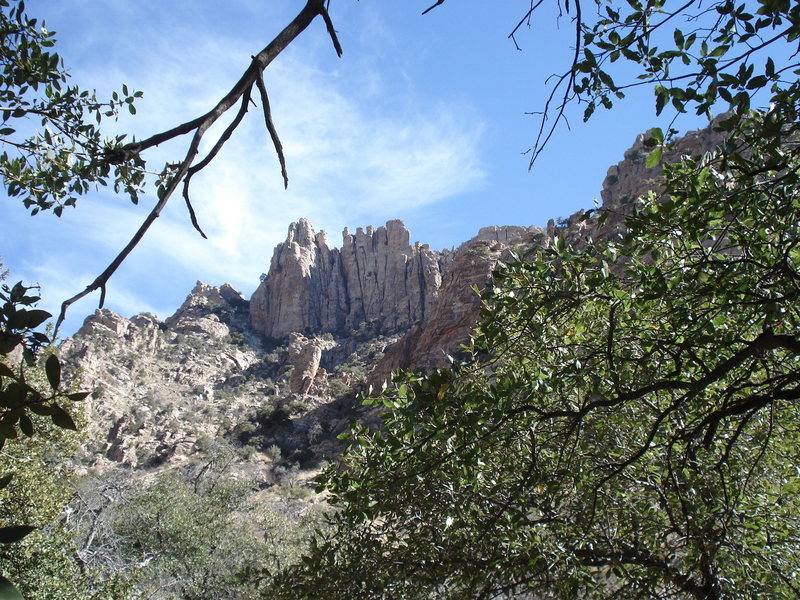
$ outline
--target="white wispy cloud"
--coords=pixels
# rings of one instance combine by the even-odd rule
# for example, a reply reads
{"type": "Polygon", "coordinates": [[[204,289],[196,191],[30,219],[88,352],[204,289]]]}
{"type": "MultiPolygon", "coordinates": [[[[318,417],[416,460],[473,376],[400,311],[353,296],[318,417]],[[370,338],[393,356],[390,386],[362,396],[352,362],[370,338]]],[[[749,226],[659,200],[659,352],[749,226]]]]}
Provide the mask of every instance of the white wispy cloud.
{"type": "MultiPolygon", "coordinates": [[[[250,293],[258,283],[258,274],[267,270],[273,246],[284,239],[288,224],[303,216],[330,232],[334,243],[344,225],[373,224],[480,186],[483,176],[479,151],[483,125],[470,106],[414,97],[404,86],[390,82],[368,61],[355,61],[350,80],[345,65],[333,70],[320,68],[322,53],[330,54],[330,48],[318,41],[293,49],[270,66],[266,75],[275,122],[284,144],[290,179],[289,189],[284,191],[276,158],[258,106],[251,106],[245,122],[213,163],[193,180],[192,199],[208,240],[203,240],[191,227],[181,200],[177,196],[109,285],[108,305],[127,314],[146,310],[162,314],[174,309],[188,291],[185,282],[201,279],[217,284],[228,281],[250,293]]],[[[134,129],[141,138],[207,111],[241,73],[249,53],[258,49],[249,41],[201,31],[194,25],[173,31],[168,39],[149,37],[145,31],[131,50],[132,59],[109,70],[92,63],[72,66],[81,81],[127,82],[146,92],[135,119],[122,118],[119,131],[134,129]]],[[[16,211],[7,223],[9,234],[0,250],[9,265],[26,263],[22,271],[42,283],[46,294],[61,299],[80,290],[124,244],[146,214],[146,206],[135,207],[118,198],[101,195],[98,199],[80,201],[77,210],[60,222],[48,218],[32,223],[16,211]],[[34,237],[25,241],[10,229],[29,228],[34,237]],[[46,236],[47,248],[35,247],[46,236]]],[[[160,147],[147,161],[155,170],[166,160],[180,158],[188,138],[160,147]]],[[[214,138],[211,131],[203,148],[207,151],[214,138]]]]}

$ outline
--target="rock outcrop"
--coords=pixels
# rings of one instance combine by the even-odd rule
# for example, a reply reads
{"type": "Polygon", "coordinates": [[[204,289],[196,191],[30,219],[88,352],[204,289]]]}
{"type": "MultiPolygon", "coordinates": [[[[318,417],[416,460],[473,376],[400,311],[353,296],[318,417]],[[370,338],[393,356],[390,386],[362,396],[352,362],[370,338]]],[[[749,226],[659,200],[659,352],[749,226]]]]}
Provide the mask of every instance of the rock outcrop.
{"type": "Polygon", "coordinates": [[[193,445],[203,437],[214,437],[220,433],[220,423],[215,420],[199,418],[200,414],[218,414],[225,418],[257,405],[260,395],[256,392],[233,399],[229,390],[243,387],[236,380],[261,358],[256,349],[235,343],[229,336],[235,327],[242,340],[241,323],[246,324],[246,300],[228,284],[218,288],[199,282],[179,309],[163,322],[153,315],[141,314],[127,319],[107,309],[100,309],[88,317],[78,332],[61,345],[60,353],[68,365],[80,368],[82,389],[94,390],[84,406],[84,414],[91,425],[86,429],[90,439],[88,464],[102,465],[106,461],[121,463],[133,467],[160,464],[166,460],[182,461],[191,454],[193,445]]]}
{"type": "Polygon", "coordinates": [[[377,385],[389,379],[392,372],[398,369],[415,369],[428,370],[447,364],[448,355],[455,355],[467,340],[472,329],[478,321],[481,304],[480,297],[474,289],[483,290],[499,260],[509,257],[510,249],[522,254],[532,248],[546,245],[549,241],[543,230],[536,227],[493,226],[481,229],[476,237],[463,244],[454,252],[452,262],[445,273],[437,301],[430,311],[428,318],[408,331],[394,344],[388,347],[383,357],[376,365],[370,375],[370,382],[377,385]]]}
{"type": "Polygon", "coordinates": [[[164,323],[167,328],[179,333],[193,333],[206,334],[214,338],[223,338],[231,333],[229,327],[221,322],[219,316],[215,311],[232,310],[246,302],[242,295],[229,284],[225,284],[219,288],[198,281],[184,302],[173,315],[166,319],[164,323]]]}
{"type": "MultiPolygon", "coordinates": [[[[583,209],[557,222],[551,218],[544,231],[535,227],[493,226],[482,228],[477,235],[456,250],[447,269],[435,304],[428,312],[425,320],[412,328],[395,343],[387,348],[384,357],[377,363],[370,376],[373,385],[386,381],[395,369],[415,369],[428,370],[447,364],[447,354],[456,355],[479,319],[480,301],[473,288],[483,289],[498,261],[503,259],[509,249],[520,255],[536,247],[549,247],[557,237],[563,237],[572,247],[581,248],[592,242],[612,239],[625,231],[625,218],[630,215],[638,199],[650,192],[661,193],[662,165],[648,168],[645,160],[649,151],[644,142],[648,136],[642,133],[625,154],[623,161],[610,168],[602,186],[602,211],[608,214],[601,224],[596,218],[585,219],[583,209]]],[[[686,133],[664,152],[663,162],[677,161],[683,155],[696,156],[714,149],[724,139],[710,127],[686,133]]]]}
{"type": "Polygon", "coordinates": [[[344,229],[342,249],[330,248],[326,232],[315,233],[309,221],[302,219],[289,227],[287,239],[275,249],[268,274],[251,297],[250,306],[251,322],[254,328],[268,337],[281,338],[292,332],[322,332],[343,333],[356,328],[363,322],[377,320],[386,331],[394,331],[404,329],[425,318],[434,302],[441,282],[440,256],[424,244],[409,245],[409,233],[400,220],[388,221],[384,227],[357,229],[354,235],[344,229]]]}
{"type": "MultiPolygon", "coordinates": [[[[427,245],[413,244],[401,220],[388,221],[385,226],[343,232],[341,249],[332,247],[325,232],[316,232],[305,218],[290,226],[286,240],[275,249],[269,270],[249,302],[228,284],[218,288],[198,282],[174,315],[163,321],[147,313],[126,319],[107,310],[97,310],[60,350],[67,363],[82,371],[84,389],[96,389],[86,404],[86,415],[101,443],[87,451],[101,467],[108,460],[134,467],[181,463],[208,439],[224,435],[247,448],[255,458],[277,446],[285,459],[300,463],[334,450],[336,433],[345,429],[355,413],[352,402],[366,381],[380,385],[397,369],[430,369],[447,364],[449,355],[457,355],[479,318],[481,303],[477,292],[487,285],[498,262],[553,244],[559,237],[575,248],[625,234],[625,218],[636,207],[637,198],[652,190],[660,194],[661,167],[647,168],[644,136],[640,136],[621,162],[610,169],[601,189],[603,222],[580,211],[564,219],[551,220],[545,229],[529,226],[489,226],[454,251],[432,251],[427,245]]],[[[709,129],[689,133],[664,154],[665,161],[709,151],[722,140],[709,129]]]]}
{"type": "Polygon", "coordinates": [[[314,338],[310,340],[298,333],[291,333],[289,337],[288,354],[293,370],[289,380],[289,391],[296,394],[312,394],[318,396],[329,396],[328,375],[325,369],[320,366],[323,351],[336,346],[335,342],[314,338]]]}

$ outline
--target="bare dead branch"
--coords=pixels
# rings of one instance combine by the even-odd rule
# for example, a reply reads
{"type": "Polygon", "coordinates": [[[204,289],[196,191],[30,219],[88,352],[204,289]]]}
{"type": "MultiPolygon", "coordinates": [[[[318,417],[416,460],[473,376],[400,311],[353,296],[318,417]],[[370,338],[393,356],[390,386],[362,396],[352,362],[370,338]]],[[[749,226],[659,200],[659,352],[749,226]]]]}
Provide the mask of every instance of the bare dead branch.
{"type": "Polygon", "coordinates": [[[431,11],[438,6],[444,3],[445,0],[437,0],[437,2],[422,12],[421,14],[424,15],[431,11]]]}
{"type": "Polygon", "coordinates": [[[518,44],[516,38],[516,34],[519,30],[526,22],[530,25],[530,20],[534,12],[545,0],[538,0],[536,3],[532,1],[529,9],[526,13],[520,20],[508,36],[508,39],[511,39],[514,43],[517,50],[521,50],[521,48],[518,44]]]}
{"type": "Polygon", "coordinates": [[[577,68],[582,47],[582,22],[581,5],[579,0],[575,0],[575,45],[571,68],[559,77],[558,82],[552,89],[544,108],[538,133],[534,145],[531,149],[532,154],[528,169],[532,169],[535,162],[554,133],[559,122],[566,119],[565,111],[573,92],[573,88],[576,77],[577,68]],[[546,126],[551,103],[554,99],[560,87],[566,81],[563,97],[556,111],[555,119],[548,130],[546,126]]]}
{"type": "Polygon", "coordinates": [[[288,188],[288,176],[286,168],[285,159],[283,148],[272,119],[270,106],[265,84],[260,74],[256,82],[261,98],[266,127],[272,140],[281,168],[281,172],[284,182],[285,188],[288,188]]]}
{"type": "MultiPolygon", "coordinates": [[[[286,47],[304,31],[317,16],[322,16],[333,39],[337,54],[341,55],[341,49],[323,0],[307,0],[306,4],[292,21],[263,49],[254,57],[249,66],[227,94],[206,114],[139,142],[134,142],[122,147],[123,152],[138,153],[166,141],[194,132],[185,156],[177,170],[169,180],[159,199],[136,232],[122,250],[99,276],[81,292],[63,302],[55,329],[55,336],[66,316],[66,312],[71,305],[96,290],[101,290],[100,307],[104,304],[107,282],[157,219],[178,186],[208,164],[211,159],[201,161],[193,168],[201,140],[210,127],[224,114],[242,99],[242,104],[234,121],[238,125],[249,101],[252,87],[262,76],[263,71],[286,47]]],[[[208,155],[212,158],[235,130],[229,127],[208,155]]],[[[199,230],[191,204],[187,202],[194,226],[199,230]]],[[[188,190],[184,197],[188,199],[188,190]]]]}
{"type": "Polygon", "coordinates": [[[207,235],[204,232],[200,226],[194,209],[189,196],[187,187],[185,185],[183,195],[188,212],[189,212],[190,220],[193,226],[199,233],[204,239],[208,239],[207,235]]]}
{"type": "Polygon", "coordinates": [[[213,160],[241,122],[246,114],[251,97],[252,86],[243,95],[239,111],[233,120],[228,126],[218,140],[215,145],[204,159],[190,168],[184,180],[183,195],[186,204],[189,211],[192,223],[195,228],[203,237],[207,239],[207,237],[200,227],[196,218],[195,212],[191,203],[189,195],[189,190],[191,179],[195,174],[204,168],[213,160]]]}
{"type": "Polygon", "coordinates": [[[338,57],[340,57],[344,54],[332,21],[326,7],[322,5],[320,12],[332,41],[333,45],[338,57]]]}

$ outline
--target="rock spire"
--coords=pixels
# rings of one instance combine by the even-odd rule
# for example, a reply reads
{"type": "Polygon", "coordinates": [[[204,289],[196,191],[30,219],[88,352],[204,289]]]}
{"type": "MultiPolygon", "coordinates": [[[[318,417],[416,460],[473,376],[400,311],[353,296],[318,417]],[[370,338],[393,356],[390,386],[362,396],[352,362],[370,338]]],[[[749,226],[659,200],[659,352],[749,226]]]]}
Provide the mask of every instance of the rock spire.
{"type": "Polygon", "coordinates": [[[434,302],[441,282],[439,255],[423,244],[410,245],[410,235],[401,220],[391,220],[381,227],[358,228],[354,234],[344,229],[341,249],[330,247],[325,231],[317,233],[305,218],[289,226],[286,241],[276,246],[268,273],[251,298],[251,322],[254,328],[269,337],[280,338],[292,332],[326,332],[343,333],[356,328],[363,322],[377,320],[386,331],[405,329],[425,318],[434,302]]]}

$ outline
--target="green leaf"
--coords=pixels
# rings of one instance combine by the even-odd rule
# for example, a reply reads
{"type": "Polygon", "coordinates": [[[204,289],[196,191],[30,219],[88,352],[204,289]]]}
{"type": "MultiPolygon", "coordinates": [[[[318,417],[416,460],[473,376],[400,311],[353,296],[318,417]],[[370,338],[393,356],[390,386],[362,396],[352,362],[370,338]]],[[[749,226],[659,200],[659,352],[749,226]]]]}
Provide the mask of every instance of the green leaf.
{"type": "Polygon", "coordinates": [[[0,543],[15,543],[21,540],[33,531],[35,530],[35,527],[29,526],[11,526],[0,528],[0,543]]]}
{"type": "Polygon", "coordinates": [[[40,401],[28,405],[28,409],[35,414],[42,416],[50,416],[53,414],[53,410],[50,405],[44,404],[40,401]]]}
{"type": "Polygon", "coordinates": [[[71,416],[63,409],[57,405],[53,405],[50,407],[51,413],[51,419],[54,424],[62,428],[77,431],[77,428],[71,416]]]}
{"type": "Polygon", "coordinates": [[[45,365],[45,369],[48,381],[53,390],[57,390],[60,384],[61,372],[61,365],[57,356],[53,354],[48,356],[45,365]]]}
{"type": "Polygon", "coordinates": [[[654,140],[658,143],[662,143],[664,140],[664,135],[662,129],[657,127],[649,130],[648,134],[649,134],[650,138],[654,140]]]}
{"type": "Polygon", "coordinates": [[[26,327],[32,329],[38,327],[48,319],[52,317],[52,314],[46,311],[38,309],[26,311],[26,327]]]}
{"type": "Polygon", "coordinates": [[[730,46],[723,45],[717,47],[711,52],[709,56],[714,57],[720,57],[727,53],[727,52],[730,48],[730,46]]]}
{"type": "Polygon", "coordinates": [[[26,414],[21,414],[19,422],[19,428],[26,436],[31,437],[33,434],[33,424],[30,418],[26,414]]]}
{"type": "Polygon", "coordinates": [[[24,600],[24,598],[14,586],[4,577],[0,575],[0,600],[24,600]]]}
{"type": "Polygon", "coordinates": [[[665,90],[662,92],[656,92],[656,115],[660,115],[666,103],[668,96],[665,90]]]}
{"type": "Polygon", "coordinates": [[[662,156],[663,148],[662,146],[658,146],[649,153],[646,162],[646,168],[652,168],[656,166],[660,163],[662,156]]]}

